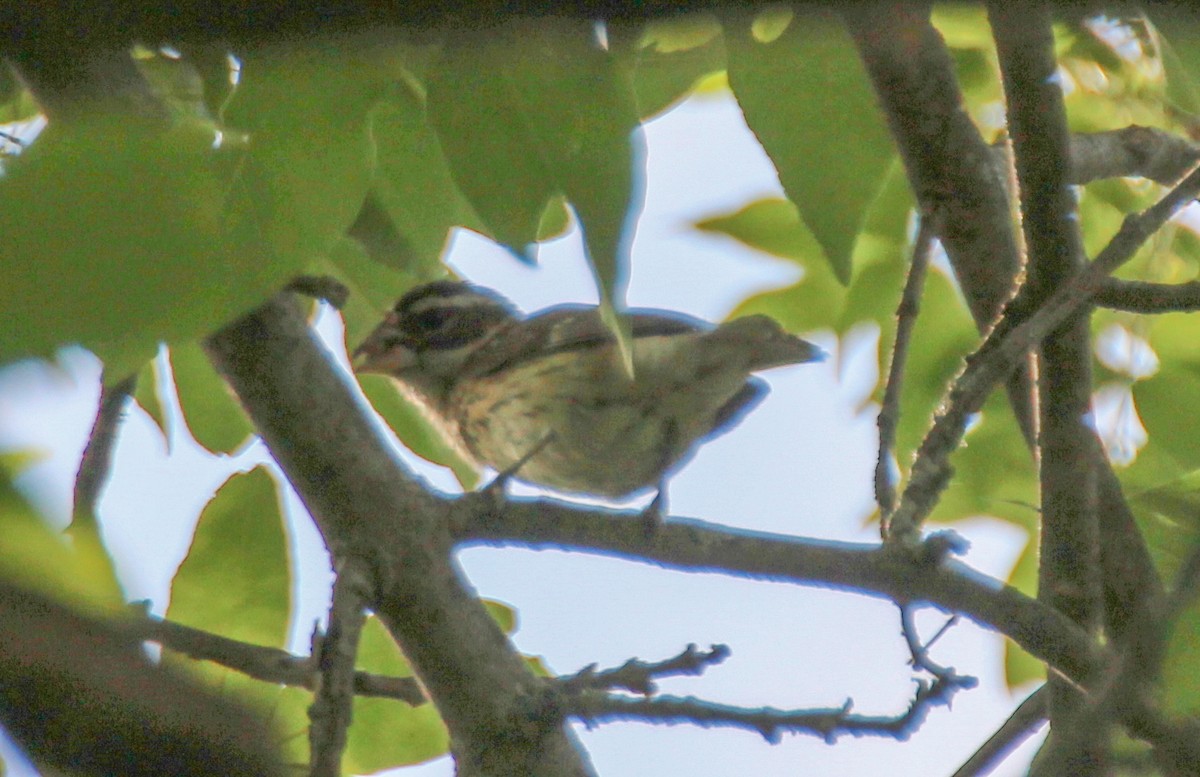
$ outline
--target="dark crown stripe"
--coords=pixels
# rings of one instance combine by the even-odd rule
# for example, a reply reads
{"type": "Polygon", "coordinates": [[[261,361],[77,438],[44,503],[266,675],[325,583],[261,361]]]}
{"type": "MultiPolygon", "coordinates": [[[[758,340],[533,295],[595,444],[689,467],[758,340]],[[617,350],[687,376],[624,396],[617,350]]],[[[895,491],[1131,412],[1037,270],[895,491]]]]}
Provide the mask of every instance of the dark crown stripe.
{"type": "Polygon", "coordinates": [[[454,350],[478,341],[494,329],[517,318],[516,312],[503,297],[467,283],[454,281],[438,281],[412,290],[395,305],[397,327],[407,345],[415,350],[454,350]]]}
{"type": "Polygon", "coordinates": [[[394,310],[402,315],[414,310],[438,306],[439,304],[467,306],[485,306],[490,305],[511,311],[511,304],[499,295],[461,281],[442,280],[423,285],[409,291],[394,305],[394,310]]]}
{"type": "Polygon", "coordinates": [[[403,312],[422,300],[433,298],[444,298],[459,295],[471,288],[460,282],[443,280],[421,285],[411,290],[401,297],[394,307],[397,312],[403,312]]]}
{"type": "Polygon", "coordinates": [[[491,306],[478,306],[456,309],[454,317],[436,330],[424,333],[426,347],[434,349],[453,349],[482,338],[495,327],[511,320],[511,315],[503,308],[491,306]]]}

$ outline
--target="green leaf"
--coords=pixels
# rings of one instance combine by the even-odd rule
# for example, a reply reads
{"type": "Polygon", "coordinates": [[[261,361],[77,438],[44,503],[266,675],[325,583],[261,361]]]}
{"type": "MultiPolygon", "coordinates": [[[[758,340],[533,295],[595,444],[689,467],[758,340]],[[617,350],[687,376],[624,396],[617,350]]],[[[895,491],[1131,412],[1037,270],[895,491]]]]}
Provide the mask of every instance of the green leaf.
{"type": "Polygon", "coordinates": [[[246,474],[235,474],[223,485],[202,512],[188,554],[174,576],[167,618],[184,624],[259,645],[283,648],[287,635],[292,581],[282,515],[275,482],[265,469],[258,468],[246,474]]]}
{"type": "MultiPolygon", "coordinates": [[[[1148,435],[1148,443],[1121,479],[1145,487],[1157,485],[1200,467],[1200,440],[1193,425],[1180,422],[1180,408],[1192,407],[1191,402],[1200,401],[1200,365],[1183,362],[1165,357],[1159,370],[1153,377],[1133,383],[1132,392],[1137,410],[1148,435]]],[[[1155,333],[1159,331],[1161,322],[1156,322],[1155,333]]]]}
{"type": "Polygon", "coordinates": [[[215,128],[198,122],[184,122],[165,132],[140,127],[114,117],[50,125],[30,148],[11,163],[0,183],[0,263],[4,277],[6,316],[17,325],[0,328],[0,362],[25,355],[48,354],[61,344],[77,342],[99,354],[111,375],[130,374],[153,356],[160,341],[195,339],[258,300],[277,281],[274,268],[243,273],[246,267],[233,261],[223,222],[224,189],[216,170],[220,155],[214,148],[215,128]]]}
{"type": "Polygon", "coordinates": [[[693,93],[699,82],[725,69],[725,55],[720,23],[712,14],[698,13],[667,20],[624,24],[614,22],[609,25],[610,48],[631,75],[639,116],[645,121],[666,112],[693,93]]]}
{"type": "Polygon", "coordinates": [[[496,622],[506,635],[512,635],[515,631],[517,627],[517,614],[515,609],[506,603],[494,600],[484,599],[482,601],[489,614],[496,622]]]}
{"type": "Polygon", "coordinates": [[[318,259],[310,268],[317,275],[332,274],[347,287],[350,293],[348,299],[341,309],[346,331],[346,341],[356,347],[379,323],[398,298],[422,280],[431,280],[427,277],[419,277],[371,260],[358,242],[349,237],[344,237],[333,246],[328,256],[318,259]]]}
{"type": "MultiPolygon", "coordinates": [[[[636,23],[634,39],[637,48],[646,49],[665,54],[687,51],[692,51],[705,47],[721,36],[722,28],[720,21],[710,13],[700,12],[682,16],[636,23]]],[[[614,37],[612,24],[609,28],[610,46],[614,37]]]]}
{"type": "Polygon", "coordinates": [[[166,435],[166,421],[159,391],[159,380],[157,362],[151,361],[144,366],[138,374],[133,398],[154,422],[162,434],[166,435]]]}
{"type": "MultiPolygon", "coordinates": [[[[878,191],[868,210],[854,247],[853,262],[856,269],[876,264],[896,264],[906,267],[911,259],[911,240],[910,227],[913,222],[915,203],[903,165],[898,157],[894,157],[878,191]]],[[[893,301],[885,299],[885,295],[876,295],[882,305],[891,305],[893,301]]],[[[857,278],[854,283],[862,283],[857,278]]]]}
{"type": "Polygon", "coordinates": [[[792,286],[762,293],[744,300],[731,314],[731,318],[752,314],[764,314],[774,318],[790,331],[806,331],[833,326],[842,311],[847,291],[833,274],[821,248],[801,221],[794,205],[790,201],[768,198],[749,203],[735,213],[703,219],[694,225],[701,230],[729,236],[750,247],[797,262],[805,269],[803,278],[792,286]]]}
{"type": "Polygon", "coordinates": [[[373,118],[373,129],[378,149],[378,168],[374,190],[407,245],[406,262],[396,267],[418,275],[430,273],[437,267],[451,230],[458,225],[484,233],[487,229],[456,185],[437,136],[427,122],[425,106],[410,92],[402,92],[377,111],[373,118]]]}
{"type": "MultiPolygon", "coordinates": [[[[905,368],[900,417],[897,433],[898,452],[902,463],[907,463],[930,425],[934,412],[942,401],[950,381],[962,369],[964,357],[979,343],[979,336],[953,282],[941,271],[931,267],[925,281],[925,291],[920,301],[921,308],[914,327],[905,368]]],[[[889,288],[899,290],[904,282],[902,274],[881,265],[874,282],[857,281],[851,291],[889,288]]],[[[894,340],[895,324],[889,313],[882,349],[890,352],[894,340]]],[[[882,382],[887,372],[882,370],[878,396],[882,396],[882,382]]],[[[894,296],[888,303],[893,311],[899,299],[894,296]]],[[[1024,454],[1024,443],[1018,443],[1017,455],[1024,454]]],[[[1002,404],[996,407],[999,415],[1005,414],[1002,404]]],[[[972,433],[967,445],[974,445],[974,432],[972,433]]]]}
{"type": "Polygon", "coordinates": [[[561,195],[550,199],[540,219],[537,236],[538,242],[544,242],[564,235],[571,226],[571,216],[569,204],[561,195]]]}
{"type": "Polygon", "coordinates": [[[240,81],[223,114],[229,126],[247,134],[241,156],[231,170],[230,228],[243,244],[256,246],[261,264],[291,266],[293,275],[316,256],[326,253],[356,219],[375,171],[375,149],[371,134],[371,110],[382,97],[386,84],[398,74],[393,52],[384,47],[332,44],[328,46],[274,46],[257,48],[243,56],[240,81]]]}
{"type": "Polygon", "coordinates": [[[1166,78],[1166,96],[1172,106],[1190,117],[1194,122],[1200,115],[1200,57],[1197,53],[1197,46],[1200,42],[1200,27],[1193,13],[1186,10],[1159,6],[1146,11],[1153,22],[1158,41],[1166,78]]]}
{"type": "MultiPolygon", "coordinates": [[[[363,774],[420,762],[442,755],[449,749],[449,738],[445,727],[432,704],[411,707],[400,701],[375,698],[356,697],[354,701],[353,720],[343,761],[343,770],[347,773],[363,774]]],[[[376,618],[370,616],[364,625],[359,646],[357,666],[360,670],[393,677],[411,676],[412,672],[391,636],[376,618]]]]}
{"type": "MultiPolygon", "coordinates": [[[[804,266],[805,277],[795,286],[762,294],[747,300],[734,312],[733,316],[757,313],[769,314],[791,331],[805,331],[827,327],[843,333],[863,321],[874,321],[879,325],[885,342],[889,341],[894,327],[894,313],[909,253],[907,228],[912,199],[901,165],[896,161],[892,165],[877,196],[871,204],[854,248],[854,263],[857,270],[848,289],[838,278],[813,238],[805,236],[807,229],[794,214],[794,206],[786,209],[765,201],[752,204],[733,216],[715,220],[722,230],[754,247],[791,258],[804,266]],[[881,294],[879,289],[893,289],[895,294],[881,294]]],[[[881,369],[886,352],[881,350],[881,369]]]]}
{"type": "Polygon", "coordinates": [[[244,412],[210,362],[198,343],[180,343],[170,349],[170,359],[173,378],[184,418],[194,439],[212,452],[229,453],[242,446],[253,432],[253,427],[244,412]]]}
{"type": "Polygon", "coordinates": [[[993,48],[993,41],[985,9],[961,4],[944,4],[931,11],[931,22],[943,37],[948,47],[955,49],[989,50],[993,48]]]}
{"type": "Polygon", "coordinates": [[[51,125],[0,181],[0,266],[5,267],[6,312],[23,325],[0,332],[0,360],[47,352],[64,343],[78,342],[100,354],[111,375],[132,373],[151,355],[159,342],[193,341],[256,303],[283,284],[343,234],[358,212],[373,171],[374,153],[368,115],[391,71],[388,53],[366,47],[306,49],[270,46],[245,54],[240,84],[226,114],[234,130],[218,131],[212,124],[187,118],[165,132],[116,116],[51,125]]]}
{"type": "MultiPolygon", "coordinates": [[[[1010,689],[1035,681],[1042,680],[1046,677],[1045,663],[1037,659],[1011,640],[1005,639],[1005,669],[1006,681],[1010,689]]],[[[1027,594],[1032,596],[1036,592],[1039,560],[1037,542],[1028,542],[1008,581],[1012,585],[1027,594]]]]}
{"type": "Polygon", "coordinates": [[[853,44],[841,25],[830,16],[806,14],[802,22],[792,22],[777,39],[761,43],[744,19],[731,17],[726,24],[725,44],[728,58],[730,84],[749,125],[778,169],[782,185],[827,256],[838,279],[847,284],[851,276],[851,252],[862,223],[894,154],[890,138],[853,44]]]}
{"type": "MultiPolygon", "coordinates": [[[[931,516],[931,520],[946,523],[981,515],[989,515],[1006,521],[1025,530],[1033,546],[1040,519],[1038,474],[1033,458],[1009,406],[1005,391],[995,391],[990,397],[978,419],[968,432],[965,443],[952,457],[955,475],[931,516]]],[[[1009,581],[1029,595],[1036,594],[1036,579],[1009,581]]]]}
{"type": "Polygon", "coordinates": [[[136,53],[135,62],[157,98],[178,116],[185,116],[207,121],[213,118],[205,101],[205,84],[200,74],[189,59],[164,56],[161,52],[143,50],[136,53]]]}
{"type": "Polygon", "coordinates": [[[1160,575],[1167,580],[1174,579],[1183,562],[1200,540],[1200,470],[1195,470],[1172,480],[1130,495],[1128,499],[1160,575]]]}
{"type": "Polygon", "coordinates": [[[448,443],[417,408],[399,393],[391,379],[380,375],[358,375],[359,382],[368,400],[404,445],[417,455],[429,461],[450,468],[466,491],[474,488],[479,480],[479,474],[473,465],[448,443]]]}
{"type": "MultiPolygon", "coordinates": [[[[202,511],[189,551],[172,580],[171,601],[165,616],[170,620],[256,645],[283,648],[287,640],[292,580],[282,513],[274,481],[263,468],[231,477],[202,511]]],[[[199,663],[166,651],[162,659],[207,680],[222,692],[234,694],[255,707],[279,732],[304,732],[311,695],[307,690],[269,685],[213,663],[199,663]]],[[[286,757],[300,761],[307,758],[307,744],[302,736],[287,738],[283,744],[286,757]]]]}
{"type": "Polygon", "coordinates": [[[0,537],[0,578],[40,591],[74,606],[111,615],[122,614],[124,598],[115,578],[112,560],[94,532],[77,532],[69,540],[61,533],[50,528],[15,487],[13,479],[21,469],[39,458],[34,451],[8,451],[0,454],[0,537]]]}
{"type": "Polygon", "coordinates": [[[1193,599],[1192,603],[1172,626],[1162,666],[1162,699],[1166,713],[1175,716],[1195,717],[1200,711],[1200,655],[1200,604],[1193,599]]]}
{"type": "MultiPolygon", "coordinates": [[[[15,91],[7,92],[0,100],[0,124],[7,124],[28,121],[39,114],[40,108],[26,89],[21,88],[15,91]]],[[[5,67],[4,74],[12,78],[11,72],[5,67]]]]}
{"type": "Polygon", "coordinates": [[[731,312],[730,319],[753,314],[763,314],[775,318],[787,331],[802,332],[829,326],[836,320],[842,309],[845,295],[845,290],[834,276],[830,268],[826,266],[807,271],[799,282],[789,287],[764,292],[746,299],[731,312]]]}
{"type": "Polygon", "coordinates": [[[744,206],[732,214],[711,217],[698,221],[693,225],[700,230],[728,235],[748,246],[772,255],[793,260],[806,268],[825,258],[821,247],[801,220],[796,206],[790,201],[777,198],[764,198],[744,206]]]}
{"type": "Polygon", "coordinates": [[[519,254],[536,239],[547,203],[556,193],[567,196],[582,227],[589,259],[600,283],[603,302],[619,299],[625,278],[629,236],[625,227],[641,208],[641,186],[633,178],[634,143],[641,144],[633,90],[612,56],[598,45],[590,21],[541,19],[536,23],[513,23],[480,36],[467,34],[449,42],[428,77],[428,114],[458,185],[495,238],[519,254]]]}

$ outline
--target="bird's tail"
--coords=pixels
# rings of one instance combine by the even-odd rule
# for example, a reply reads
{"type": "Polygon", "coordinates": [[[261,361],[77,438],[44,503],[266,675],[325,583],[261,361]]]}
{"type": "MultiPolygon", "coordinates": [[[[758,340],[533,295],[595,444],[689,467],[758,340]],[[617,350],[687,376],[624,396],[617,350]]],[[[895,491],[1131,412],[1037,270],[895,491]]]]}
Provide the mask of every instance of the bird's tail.
{"type": "Polygon", "coordinates": [[[708,335],[747,357],[748,369],[753,371],[787,365],[825,360],[827,354],[817,346],[785,331],[774,319],[764,315],[750,315],[724,323],[708,335]]]}

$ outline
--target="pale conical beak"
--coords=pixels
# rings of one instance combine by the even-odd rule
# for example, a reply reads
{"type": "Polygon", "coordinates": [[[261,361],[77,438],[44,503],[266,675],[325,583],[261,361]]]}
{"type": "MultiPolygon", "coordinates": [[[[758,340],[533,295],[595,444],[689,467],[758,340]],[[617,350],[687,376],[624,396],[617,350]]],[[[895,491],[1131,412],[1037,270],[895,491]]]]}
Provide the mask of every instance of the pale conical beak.
{"type": "Polygon", "coordinates": [[[396,374],[416,366],[418,362],[415,352],[404,344],[396,334],[396,321],[390,316],[369,335],[351,354],[351,366],[356,373],[396,374]]]}
{"type": "Polygon", "coordinates": [[[351,354],[350,362],[352,369],[356,372],[368,372],[372,371],[370,368],[375,358],[369,345],[370,338],[358,346],[351,354]]]}

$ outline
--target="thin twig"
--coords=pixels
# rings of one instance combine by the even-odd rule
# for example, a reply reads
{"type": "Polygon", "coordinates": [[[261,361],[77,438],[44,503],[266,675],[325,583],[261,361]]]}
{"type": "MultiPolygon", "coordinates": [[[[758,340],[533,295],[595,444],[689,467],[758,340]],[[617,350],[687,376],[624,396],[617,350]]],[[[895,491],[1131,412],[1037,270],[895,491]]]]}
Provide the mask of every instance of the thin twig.
{"type": "MultiPolygon", "coordinates": [[[[914,606],[910,604],[899,604],[902,634],[910,651],[910,660],[913,668],[930,673],[934,679],[929,686],[929,704],[939,703],[949,705],[954,695],[959,691],[973,688],[978,685],[978,679],[968,675],[959,675],[953,667],[947,667],[934,662],[929,653],[929,649],[957,619],[954,615],[946,621],[929,641],[923,643],[919,636],[914,617],[914,606]]],[[[922,687],[924,680],[918,680],[918,688],[922,687]]]]}
{"type": "Polygon", "coordinates": [[[649,695],[657,691],[653,679],[669,676],[698,676],[708,667],[722,662],[731,654],[727,645],[714,645],[706,652],[698,651],[695,644],[689,644],[681,654],[661,662],[652,663],[631,659],[619,667],[598,672],[595,664],[589,665],[576,674],[558,679],[561,687],[568,692],[579,692],[585,690],[604,690],[621,689],[645,695],[649,695]]]}
{"type": "Polygon", "coordinates": [[[1200,170],[1194,170],[1159,201],[1141,213],[1127,216],[1117,234],[1093,261],[1075,273],[1041,308],[1017,325],[1021,316],[1010,309],[1005,315],[1004,324],[993,329],[975,353],[968,357],[965,369],[953,383],[930,430],[921,444],[906,488],[892,519],[891,537],[906,541],[915,540],[919,525],[929,513],[950,476],[948,458],[961,441],[969,415],[978,411],[994,386],[1006,377],[1032,346],[1086,304],[1101,286],[1103,279],[1132,256],[1142,244],[1200,192],[1200,170]]]}
{"type": "Polygon", "coordinates": [[[919,311],[924,280],[934,242],[941,226],[935,212],[922,214],[905,286],[896,312],[897,326],[887,380],[877,421],[879,433],[879,447],[874,479],[876,500],[881,512],[881,530],[886,537],[888,519],[895,506],[896,495],[894,469],[896,431],[900,414],[900,397],[909,344],[919,311]]]}
{"type": "Polygon", "coordinates": [[[910,604],[900,604],[899,608],[901,616],[902,634],[910,651],[911,662],[914,667],[928,672],[939,679],[956,682],[962,687],[970,688],[977,684],[977,680],[973,677],[957,675],[953,668],[941,666],[933,661],[929,654],[929,648],[946,633],[949,628],[957,622],[957,616],[950,616],[929,641],[921,643],[914,617],[914,606],[910,604]]]}
{"type": "Polygon", "coordinates": [[[136,374],[111,385],[102,384],[99,404],[95,420],[81,459],[74,486],[74,503],[71,530],[85,529],[97,533],[97,505],[101,491],[108,479],[118,431],[127,402],[136,385],[136,374]]]}
{"type": "Polygon", "coordinates": [[[340,310],[346,305],[350,293],[347,287],[339,280],[331,276],[321,276],[303,275],[295,278],[284,288],[288,290],[316,299],[325,301],[336,309],[340,310]]]}
{"type": "Polygon", "coordinates": [[[317,659],[319,682],[313,703],[309,708],[310,728],[310,776],[315,777],[340,777],[342,756],[347,743],[354,698],[354,677],[359,641],[366,616],[364,607],[369,587],[369,577],[352,558],[338,567],[334,583],[327,630],[325,634],[314,639],[314,655],[317,659]]]}
{"type": "Polygon", "coordinates": [[[1200,147],[1190,139],[1153,127],[1132,125],[1121,129],[1091,133],[1075,133],[1070,136],[1070,183],[1080,185],[1097,180],[1125,177],[1140,177],[1167,186],[1173,185],[1200,160],[1200,147]]]}
{"type": "Polygon", "coordinates": [[[1130,312],[1150,314],[1177,312],[1189,312],[1200,310],[1200,281],[1193,281],[1177,284],[1156,283],[1109,278],[1103,284],[1093,300],[1097,306],[1130,312]]]}
{"type": "Polygon", "coordinates": [[[1001,726],[951,777],[978,777],[988,772],[1001,760],[1036,730],[1047,719],[1046,705],[1048,694],[1045,685],[1042,685],[1024,700],[1001,726]]]}
{"type": "Polygon", "coordinates": [[[660,696],[648,699],[588,692],[566,701],[568,714],[590,726],[623,720],[657,723],[689,723],[703,727],[732,727],[757,732],[769,743],[777,743],[786,732],[813,734],[832,744],[843,734],[857,736],[885,736],[903,741],[918,729],[932,707],[946,702],[943,685],[919,681],[913,699],[905,712],[895,716],[871,716],[851,714],[852,702],[847,700],[841,707],[805,710],[782,710],[768,707],[748,708],[714,703],[691,697],[660,696]]]}
{"type": "MultiPolygon", "coordinates": [[[[134,627],[142,638],[194,659],[210,661],[263,682],[310,689],[316,689],[316,678],[312,658],[304,656],[297,656],[279,649],[250,644],[161,619],[147,617],[134,622],[134,627]]],[[[359,696],[395,699],[413,706],[424,704],[427,700],[416,680],[411,677],[391,677],[358,671],[354,675],[354,691],[359,696]]]]}

